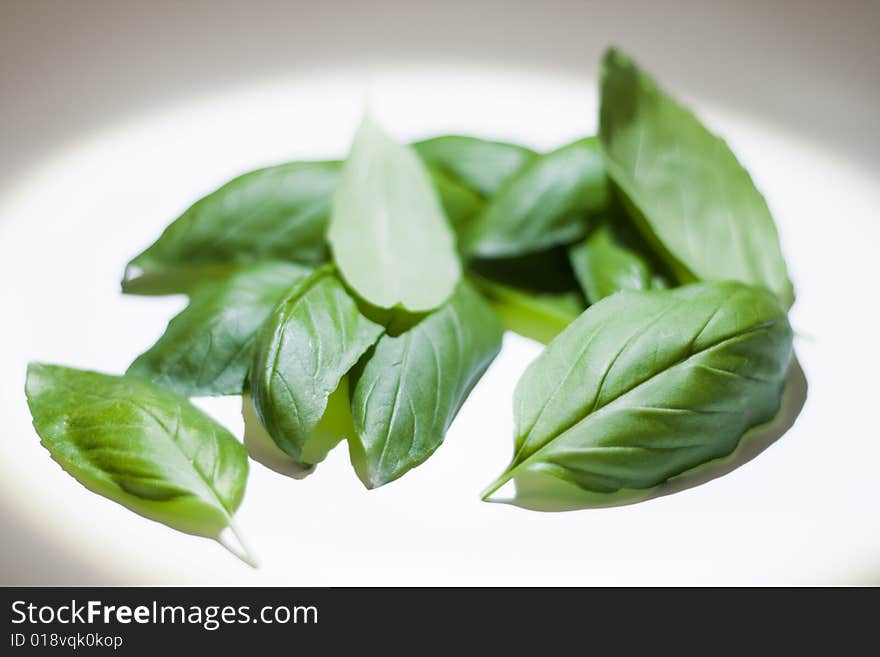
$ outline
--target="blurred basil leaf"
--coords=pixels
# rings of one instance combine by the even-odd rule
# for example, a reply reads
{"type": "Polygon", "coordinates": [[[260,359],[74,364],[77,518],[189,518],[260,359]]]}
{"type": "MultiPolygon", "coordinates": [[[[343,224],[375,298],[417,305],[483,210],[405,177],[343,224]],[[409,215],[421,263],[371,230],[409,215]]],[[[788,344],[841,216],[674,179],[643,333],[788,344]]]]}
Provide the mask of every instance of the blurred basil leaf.
{"type": "Polygon", "coordinates": [[[429,167],[428,170],[433,184],[438,194],[444,211],[456,235],[460,236],[474,218],[481,212],[485,205],[485,200],[470,188],[466,186],[440,169],[429,167]]]}
{"type": "Polygon", "coordinates": [[[468,264],[469,270],[483,278],[508,286],[538,293],[560,293],[580,290],[566,247],[555,247],[547,250],[509,258],[473,259],[468,264]]]}
{"type": "Polygon", "coordinates": [[[670,286],[669,276],[653,256],[634,228],[621,216],[609,214],[597,220],[595,227],[582,242],[569,248],[569,255],[572,267],[587,299],[593,303],[624,289],[638,290],[663,289],[670,286]]]}
{"type": "Polygon", "coordinates": [[[785,308],[790,308],[795,297],[788,277],[776,228],[766,202],[725,142],[707,130],[693,114],[665,93],[625,55],[613,49],[606,52],[601,69],[600,135],[609,176],[622,192],[639,227],[682,281],[705,280],[734,280],[765,287],[776,294],[785,308]]]}
{"type": "Polygon", "coordinates": [[[461,276],[461,268],[455,248],[454,237],[424,165],[412,149],[394,142],[369,118],[365,118],[357,132],[334,199],[328,235],[335,262],[347,284],[367,302],[380,308],[399,307],[410,312],[426,312],[442,304],[452,293],[461,276]]]}
{"type": "Polygon", "coordinates": [[[483,212],[470,223],[463,238],[462,251],[470,257],[485,258],[499,258],[517,256],[576,241],[586,235],[589,215],[605,208],[608,202],[608,188],[598,142],[594,137],[579,140],[549,153],[532,158],[526,165],[504,183],[490,200],[483,212]]]}
{"type": "Polygon", "coordinates": [[[493,197],[505,182],[536,157],[536,153],[522,146],[467,136],[446,135],[414,143],[413,147],[430,168],[440,171],[485,198],[493,197]]]}
{"type": "Polygon", "coordinates": [[[504,328],[531,339],[546,344],[562,331],[586,309],[586,304],[580,292],[538,292],[495,282],[473,273],[469,278],[491,306],[501,320],[504,328]]]}
{"type": "Polygon", "coordinates": [[[236,178],[198,201],[167,227],[157,241],[128,264],[122,284],[124,292],[138,294],[162,294],[192,291],[197,284],[229,273],[232,266],[263,260],[291,261],[309,265],[317,264],[326,259],[325,232],[333,195],[340,177],[340,164],[336,162],[296,162],[253,171],[236,178]]]}

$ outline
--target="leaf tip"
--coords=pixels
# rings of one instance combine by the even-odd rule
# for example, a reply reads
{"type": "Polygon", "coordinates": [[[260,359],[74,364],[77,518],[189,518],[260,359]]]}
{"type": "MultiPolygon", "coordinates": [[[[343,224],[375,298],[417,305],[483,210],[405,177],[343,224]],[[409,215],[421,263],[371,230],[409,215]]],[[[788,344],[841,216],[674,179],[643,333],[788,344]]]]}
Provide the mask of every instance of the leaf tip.
{"type": "Polygon", "coordinates": [[[389,481],[384,478],[377,472],[374,472],[369,474],[367,478],[363,482],[367,490],[374,490],[381,487],[389,481]]]}
{"type": "Polygon", "coordinates": [[[612,44],[606,48],[601,59],[601,68],[603,69],[610,67],[632,68],[635,64],[634,59],[616,45],[612,44]]]}
{"type": "Polygon", "coordinates": [[[50,364],[38,361],[31,361],[27,363],[25,383],[25,393],[29,403],[32,399],[43,387],[45,382],[44,375],[50,370],[57,367],[50,364]]]}
{"type": "Polygon", "coordinates": [[[252,568],[257,569],[260,567],[260,562],[256,555],[245,539],[243,535],[234,522],[230,519],[228,527],[229,533],[234,540],[230,540],[230,535],[222,535],[217,539],[220,544],[231,553],[252,568]]]}

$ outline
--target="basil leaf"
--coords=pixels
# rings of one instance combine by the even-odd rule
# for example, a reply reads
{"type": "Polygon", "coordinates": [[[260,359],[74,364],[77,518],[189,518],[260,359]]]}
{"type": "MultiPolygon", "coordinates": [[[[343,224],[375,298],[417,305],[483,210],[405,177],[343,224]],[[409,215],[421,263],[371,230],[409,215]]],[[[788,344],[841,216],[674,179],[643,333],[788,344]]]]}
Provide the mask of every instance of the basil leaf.
{"type": "Polygon", "coordinates": [[[469,188],[447,174],[440,169],[429,167],[428,170],[435,188],[439,196],[444,211],[456,235],[460,236],[472,219],[481,212],[485,205],[485,200],[469,188]]]}
{"type": "Polygon", "coordinates": [[[588,215],[604,208],[608,201],[608,188],[598,142],[594,137],[580,140],[549,153],[534,158],[500,188],[482,213],[470,224],[462,250],[472,257],[498,258],[516,256],[575,241],[586,234],[588,215]]]}
{"type": "Polygon", "coordinates": [[[345,437],[354,434],[351,417],[348,378],[343,376],[338,386],[329,396],[323,414],[303,446],[301,453],[301,462],[295,461],[288,453],[281,449],[262,424],[250,394],[246,393],[242,396],[242,417],[244,425],[244,443],[250,458],[279,473],[297,479],[303,479],[314,471],[317,463],[323,460],[330,451],[345,437]]]}
{"type": "Polygon", "coordinates": [[[375,488],[396,479],[426,460],[442,442],[446,431],[471,390],[500,350],[502,329],[492,311],[472,288],[463,282],[447,303],[408,330],[396,336],[386,335],[380,338],[373,351],[352,373],[352,411],[355,433],[349,440],[353,466],[367,488],[375,488]]]}
{"type": "Polygon", "coordinates": [[[236,178],[197,202],[166,228],[158,240],[128,264],[123,282],[123,292],[140,294],[161,294],[190,291],[194,284],[226,272],[231,265],[263,260],[292,261],[315,265],[326,258],[325,231],[333,194],[340,176],[340,164],[336,162],[296,162],[253,171],[236,178]]]}
{"type": "Polygon", "coordinates": [[[516,388],[514,406],[516,432],[515,455],[508,469],[486,492],[484,500],[510,479],[527,478],[561,479],[581,489],[583,507],[605,504],[622,492],[653,487],[680,473],[732,452],[747,429],[773,419],[779,408],[783,384],[792,354],[792,332],[785,313],[774,296],[764,289],[727,282],[695,284],[665,291],[649,292],[622,291],[594,305],[557,337],[527,369],[516,388]]]}
{"type": "MultiPolygon", "coordinates": [[[[33,363],[28,366],[26,392],[35,427],[43,445],[60,466],[87,488],[146,517],[187,533],[218,539],[223,528],[233,527],[232,516],[242,500],[248,471],[247,457],[243,446],[224,428],[183,399],[158,385],[133,377],[120,377],[52,365],[33,363]]],[[[253,564],[252,558],[244,554],[243,559],[253,564]]]]}
{"type": "Polygon", "coordinates": [[[243,392],[252,357],[254,340],[261,327],[283,294],[297,279],[308,275],[309,269],[290,263],[264,263],[243,268],[223,281],[205,285],[194,292],[188,307],[171,320],[165,332],[155,345],[136,359],[127,370],[128,374],[148,379],[186,397],[224,395],[237,395],[243,392]]]}
{"type": "Polygon", "coordinates": [[[765,200],[725,142],[708,131],[695,116],[665,93],[625,55],[612,49],[605,56],[602,63],[600,133],[608,174],[632,206],[634,218],[682,280],[735,280],[765,287],[775,293],[786,308],[791,306],[794,295],[780,247],[777,231],[765,200]]]}
{"type": "MultiPolygon", "coordinates": [[[[345,418],[338,422],[336,415],[321,424],[331,395],[339,386],[341,380],[383,332],[383,328],[365,317],[329,268],[324,267],[294,286],[267,321],[258,339],[250,374],[251,393],[258,417],[278,447],[300,465],[309,466],[321,461],[335,444],[345,436],[338,433],[346,427],[345,418]]],[[[344,408],[349,408],[346,394],[344,408]]]]}
{"type": "Polygon", "coordinates": [[[535,152],[521,146],[466,136],[448,135],[413,143],[413,147],[429,167],[441,171],[486,198],[494,196],[508,179],[519,171],[536,156],[535,152]]]}
{"type": "Polygon", "coordinates": [[[454,239],[425,167],[412,149],[395,143],[367,117],[358,130],[334,200],[328,235],[334,258],[342,276],[353,290],[369,303],[380,308],[400,307],[411,312],[428,311],[442,304],[452,293],[461,275],[461,267],[455,250],[454,239]]]}
{"type": "Polygon", "coordinates": [[[626,225],[621,226],[617,217],[601,220],[583,242],[569,248],[570,261],[582,289],[590,302],[595,303],[605,297],[625,289],[638,290],[663,289],[669,286],[666,275],[658,271],[638,236],[629,232],[626,225]]]}
{"type": "Polygon", "coordinates": [[[599,225],[584,241],[570,248],[571,261],[585,294],[592,303],[596,303],[603,298],[624,289],[640,290],[651,289],[652,273],[647,263],[638,254],[622,245],[615,240],[608,225],[599,225]]]}
{"type": "MultiPolygon", "coordinates": [[[[124,293],[151,295],[193,292],[200,285],[225,278],[239,269],[242,263],[270,259],[316,264],[325,261],[327,254],[324,240],[332,196],[338,181],[341,164],[334,162],[295,162],[258,170],[240,176],[197,202],[165,230],[159,240],[128,264],[122,285],[124,293]]],[[[484,208],[485,200],[470,188],[438,169],[431,169],[430,173],[443,207],[457,232],[484,208]]]]}
{"type": "Polygon", "coordinates": [[[483,296],[488,301],[506,329],[528,338],[547,344],[577,318],[586,308],[583,298],[578,292],[544,293],[531,291],[494,282],[473,273],[470,278],[483,296]]]}

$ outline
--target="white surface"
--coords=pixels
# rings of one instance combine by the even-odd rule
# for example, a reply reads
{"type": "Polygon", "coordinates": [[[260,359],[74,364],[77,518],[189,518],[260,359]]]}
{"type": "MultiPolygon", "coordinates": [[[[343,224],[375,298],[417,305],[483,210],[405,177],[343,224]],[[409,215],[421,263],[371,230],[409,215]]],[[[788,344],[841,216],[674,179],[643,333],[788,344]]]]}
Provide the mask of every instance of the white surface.
{"type": "MultiPolygon", "coordinates": [[[[511,389],[538,347],[507,335],[503,353],[471,396],[436,455],[402,479],[376,491],[365,491],[351,470],[344,445],[304,481],[290,480],[254,463],[238,521],[264,564],[254,572],[212,542],[173,532],[86,491],[48,458],[32,429],[22,390],[27,360],[42,360],[118,373],[159,335],[183,299],[123,297],[117,287],[126,260],[155,238],[165,224],[199,196],[245,169],[292,159],[343,155],[367,95],[378,118],[400,139],[459,131],[547,148],[595,130],[595,86],[576,79],[492,71],[425,69],[384,75],[323,75],[238,90],[169,107],[76,141],[19,178],[0,199],[0,403],[5,437],[0,443],[0,507],[9,527],[21,527],[54,551],[74,580],[89,582],[332,585],[384,584],[841,583],[880,582],[880,427],[875,403],[880,325],[877,299],[880,187],[872,173],[822,146],[689,98],[708,123],[727,137],[766,195],[775,213],[798,296],[791,318],[800,336],[795,345],[811,389],[797,424],[766,452],[730,475],[672,496],[624,508],[547,515],[479,501],[478,491],[504,468],[512,450],[511,389]]],[[[202,404],[234,432],[242,432],[237,398],[202,404]]],[[[34,568],[32,580],[40,581],[40,565],[17,553],[4,569],[34,568]]]]}

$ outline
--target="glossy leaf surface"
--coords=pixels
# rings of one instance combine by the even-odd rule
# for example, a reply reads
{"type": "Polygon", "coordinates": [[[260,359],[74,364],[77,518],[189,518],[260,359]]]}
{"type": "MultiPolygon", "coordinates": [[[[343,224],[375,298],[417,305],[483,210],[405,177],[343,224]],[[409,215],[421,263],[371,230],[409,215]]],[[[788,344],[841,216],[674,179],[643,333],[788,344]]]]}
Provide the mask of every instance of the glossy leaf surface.
{"type": "MultiPolygon", "coordinates": [[[[336,416],[325,418],[329,399],[351,368],[382,334],[384,328],[363,316],[354,301],[329,268],[322,268],[293,288],[268,319],[257,342],[250,375],[251,393],[258,417],[274,442],[298,464],[309,466],[322,460],[331,447],[344,437],[345,418],[336,423],[336,416]]],[[[347,397],[342,406],[348,411],[347,397]]]]}
{"type": "Polygon", "coordinates": [[[120,377],[52,365],[34,363],[29,366],[26,387],[27,398],[37,433],[55,461],[87,488],[147,517],[188,533],[215,538],[228,526],[243,497],[248,468],[246,450],[228,431],[184,399],[157,385],[134,377],[120,377]]]}
{"type": "Polygon", "coordinates": [[[448,302],[408,330],[396,336],[384,335],[364,362],[353,372],[352,412],[355,434],[350,441],[353,465],[367,488],[374,488],[392,481],[426,460],[442,442],[449,426],[471,390],[500,350],[502,329],[492,310],[471,287],[463,283],[448,302]]]}
{"type": "Polygon", "coordinates": [[[665,291],[645,292],[623,291],[599,302],[561,333],[527,369],[514,392],[515,456],[507,471],[490,487],[487,496],[516,477],[561,479],[583,490],[583,506],[592,506],[623,490],[651,488],[680,473],[732,452],[747,429],[771,420],[779,409],[782,387],[792,355],[792,333],[786,315],[774,296],[763,289],[731,282],[695,284],[665,291]]]}

